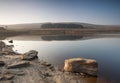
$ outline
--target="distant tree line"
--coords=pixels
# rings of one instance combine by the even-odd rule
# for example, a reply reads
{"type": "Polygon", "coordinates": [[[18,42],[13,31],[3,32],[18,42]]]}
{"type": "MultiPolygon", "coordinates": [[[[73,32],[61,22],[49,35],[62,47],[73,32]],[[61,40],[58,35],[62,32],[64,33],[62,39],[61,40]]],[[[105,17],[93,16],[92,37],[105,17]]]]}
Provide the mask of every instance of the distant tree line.
{"type": "Polygon", "coordinates": [[[68,23],[64,24],[66,23],[44,23],[46,24],[42,24],[41,27],[43,29],[48,28],[46,29],[51,28],[64,28],[62,29],[66,28],[64,29],[68,28],[70,29],[73,28],[83,28],[83,26],[79,24],[70,23],[66,24],[68,23]]]}

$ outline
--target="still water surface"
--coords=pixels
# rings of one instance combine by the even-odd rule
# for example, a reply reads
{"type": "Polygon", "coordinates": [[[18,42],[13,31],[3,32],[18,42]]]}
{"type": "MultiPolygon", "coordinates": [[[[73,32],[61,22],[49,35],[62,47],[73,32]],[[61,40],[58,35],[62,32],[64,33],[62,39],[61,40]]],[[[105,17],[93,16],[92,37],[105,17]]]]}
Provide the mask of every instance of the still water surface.
{"type": "MultiPolygon", "coordinates": [[[[26,52],[30,50],[36,50],[40,53],[38,55],[40,60],[43,60],[48,62],[56,66],[61,67],[63,66],[65,58],[66,59],[78,57],[89,58],[97,60],[99,68],[98,67],[99,71],[98,74],[98,78],[94,78],[88,79],[83,79],[87,81],[81,83],[120,83],[120,38],[94,38],[96,39],[80,40],[64,40],[60,41],[56,40],[50,41],[36,41],[28,40],[30,41],[14,40],[13,46],[14,44],[14,50],[20,53],[22,53],[26,52]]],[[[8,44],[9,44],[7,40],[3,40],[8,44]]]]}

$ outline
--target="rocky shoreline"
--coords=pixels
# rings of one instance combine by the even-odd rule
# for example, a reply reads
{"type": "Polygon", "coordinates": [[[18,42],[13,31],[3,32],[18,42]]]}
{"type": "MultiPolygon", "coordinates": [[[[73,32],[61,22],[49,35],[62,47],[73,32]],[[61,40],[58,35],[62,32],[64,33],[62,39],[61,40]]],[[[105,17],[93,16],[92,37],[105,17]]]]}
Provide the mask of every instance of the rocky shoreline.
{"type": "MultiPolygon", "coordinates": [[[[23,54],[17,53],[12,50],[12,47],[14,46],[6,45],[4,42],[0,41],[0,83],[81,83],[80,77],[81,78],[88,78],[92,76],[96,77],[97,76],[96,74],[92,75],[91,73],[91,75],[85,72],[70,72],[73,70],[69,70],[69,72],[65,72],[67,71],[67,69],[61,70],[44,61],[40,61],[37,56],[38,52],[34,50],[32,50],[23,54]]],[[[85,67],[89,67],[89,68],[90,73],[92,68],[92,71],[97,72],[97,69],[96,62],[88,60],[91,62],[86,61],[82,59],[79,59],[79,62],[78,60],[76,61],[81,63],[76,66],[82,66],[82,67],[85,71],[85,67]],[[90,65],[92,62],[92,66],[90,65]],[[82,65],[86,65],[87,66],[84,66],[82,65]],[[95,66],[95,71],[94,69],[95,66]],[[82,63],[81,62],[82,60],[82,63]]],[[[78,68],[82,69],[80,67],[78,68]]],[[[70,68],[72,67],[67,67],[70,68]]],[[[76,68],[71,68],[74,69],[76,68]]],[[[79,71],[78,69],[77,71],[79,71]]]]}

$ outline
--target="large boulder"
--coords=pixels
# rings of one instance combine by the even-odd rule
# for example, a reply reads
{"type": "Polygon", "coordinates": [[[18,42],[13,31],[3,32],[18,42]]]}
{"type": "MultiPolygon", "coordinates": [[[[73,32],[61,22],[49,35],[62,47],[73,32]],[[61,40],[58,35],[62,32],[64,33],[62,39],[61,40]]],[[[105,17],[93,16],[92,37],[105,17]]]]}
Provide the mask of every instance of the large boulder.
{"type": "Polygon", "coordinates": [[[91,59],[77,58],[71,58],[73,59],[69,59],[65,60],[64,65],[64,71],[67,72],[72,72],[83,73],[94,76],[97,76],[98,70],[98,65],[96,61],[96,60],[91,59]]]}
{"type": "Polygon", "coordinates": [[[37,53],[38,55],[38,52],[34,50],[32,50],[28,52],[23,54],[23,60],[32,60],[38,58],[37,53]]]}

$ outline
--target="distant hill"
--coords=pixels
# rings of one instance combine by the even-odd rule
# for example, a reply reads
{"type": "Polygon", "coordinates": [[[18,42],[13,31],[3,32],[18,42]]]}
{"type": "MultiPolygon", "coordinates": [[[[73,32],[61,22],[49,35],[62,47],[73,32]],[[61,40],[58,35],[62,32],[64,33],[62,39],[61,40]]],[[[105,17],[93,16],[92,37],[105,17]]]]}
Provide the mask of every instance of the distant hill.
{"type": "Polygon", "coordinates": [[[21,24],[10,25],[6,25],[6,29],[9,30],[15,30],[19,31],[17,30],[22,31],[35,30],[46,29],[50,29],[55,28],[55,29],[59,28],[66,29],[80,29],[83,28],[81,29],[85,28],[83,29],[90,28],[94,28],[98,29],[99,28],[104,29],[119,28],[120,28],[120,26],[114,25],[98,25],[85,23],[73,22],[68,22],[70,23],[64,22],[62,23],[35,23],[21,24]]]}
{"type": "Polygon", "coordinates": [[[23,31],[28,30],[35,30],[46,29],[59,28],[66,28],[64,29],[69,28],[67,29],[71,28],[75,29],[73,28],[82,28],[84,27],[80,24],[72,23],[29,23],[27,24],[19,24],[11,25],[7,25],[7,29],[10,30],[22,30],[20,31],[25,30],[23,31]]]}
{"type": "Polygon", "coordinates": [[[10,30],[18,30],[22,31],[33,30],[39,30],[41,25],[41,23],[27,23],[29,24],[25,23],[27,24],[17,24],[11,25],[7,25],[7,29],[10,30]]]}

